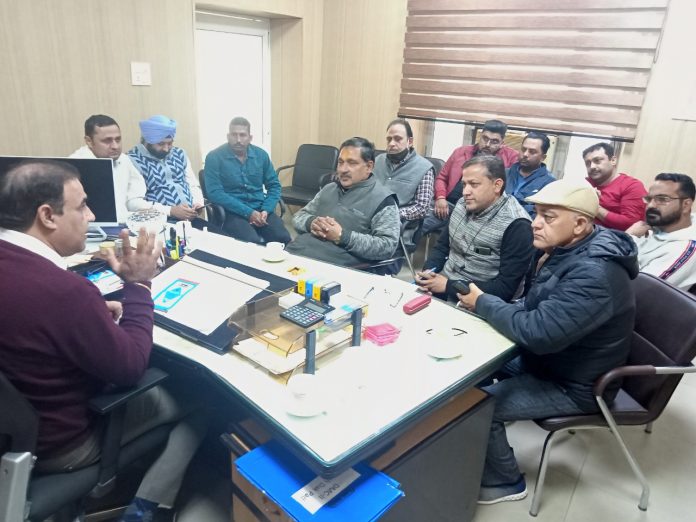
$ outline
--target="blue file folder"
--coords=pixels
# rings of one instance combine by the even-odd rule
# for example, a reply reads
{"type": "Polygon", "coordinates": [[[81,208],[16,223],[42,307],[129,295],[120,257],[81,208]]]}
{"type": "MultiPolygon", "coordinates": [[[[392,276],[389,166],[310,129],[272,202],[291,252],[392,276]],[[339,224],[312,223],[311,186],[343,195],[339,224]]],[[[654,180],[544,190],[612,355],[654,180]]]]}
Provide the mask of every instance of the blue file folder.
{"type": "Polygon", "coordinates": [[[353,469],[361,475],[345,489],[320,508],[313,514],[291,496],[316,478],[316,474],[303,464],[275,441],[271,441],[238,458],[235,464],[242,475],[271,499],[297,522],[342,522],[370,522],[378,519],[404,495],[395,480],[363,463],[356,465],[353,469]]]}

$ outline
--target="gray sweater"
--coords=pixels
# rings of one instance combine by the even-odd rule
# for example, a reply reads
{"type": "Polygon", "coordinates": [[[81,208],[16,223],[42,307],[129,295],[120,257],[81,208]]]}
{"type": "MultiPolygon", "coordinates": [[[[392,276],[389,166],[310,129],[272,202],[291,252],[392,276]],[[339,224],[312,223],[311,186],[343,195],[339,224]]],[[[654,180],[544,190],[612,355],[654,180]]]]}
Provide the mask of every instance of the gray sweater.
{"type": "Polygon", "coordinates": [[[372,176],[345,191],[338,183],[332,183],[326,186],[302,209],[295,214],[292,222],[300,235],[286,248],[290,252],[345,266],[355,265],[367,261],[378,261],[392,257],[398,245],[400,230],[400,219],[394,195],[372,176]],[[318,216],[329,216],[337,220],[343,229],[341,237],[337,244],[313,236],[310,232],[311,222],[318,216]]]}

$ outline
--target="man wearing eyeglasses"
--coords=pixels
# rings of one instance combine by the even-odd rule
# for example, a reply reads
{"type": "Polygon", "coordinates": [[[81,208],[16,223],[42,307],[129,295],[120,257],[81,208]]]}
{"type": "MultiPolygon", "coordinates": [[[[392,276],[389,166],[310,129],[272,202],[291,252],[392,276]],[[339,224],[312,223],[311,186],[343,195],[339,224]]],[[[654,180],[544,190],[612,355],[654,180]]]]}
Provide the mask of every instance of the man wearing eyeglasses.
{"type": "Polygon", "coordinates": [[[462,195],[462,165],[471,158],[480,155],[491,155],[499,157],[503,162],[506,169],[519,160],[519,152],[505,145],[504,140],[507,129],[506,124],[498,120],[489,120],[484,123],[477,144],[460,147],[454,150],[452,154],[436,177],[435,182],[435,203],[434,208],[426,217],[423,224],[422,233],[426,234],[444,227],[448,222],[450,213],[462,195]]]}
{"type": "Polygon", "coordinates": [[[659,277],[680,288],[687,290],[696,283],[696,227],[692,213],[692,207],[696,194],[696,186],[688,175],[672,173],[662,173],[657,175],[648,195],[643,198],[647,207],[645,214],[645,221],[640,221],[631,226],[627,231],[634,239],[638,248],[638,259],[640,270],[659,277]]]}
{"type": "Polygon", "coordinates": [[[624,231],[634,223],[644,217],[645,205],[642,199],[647,193],[641,181],[623,173],[618,173],[616,168],[617,162],[614,147],[608,143],[601,142],[587,148],[583,152],[583,157],[588,174],[587,181],[598,191],[599,201],[599,210],[594,222],[606,227],[624,231]]]}

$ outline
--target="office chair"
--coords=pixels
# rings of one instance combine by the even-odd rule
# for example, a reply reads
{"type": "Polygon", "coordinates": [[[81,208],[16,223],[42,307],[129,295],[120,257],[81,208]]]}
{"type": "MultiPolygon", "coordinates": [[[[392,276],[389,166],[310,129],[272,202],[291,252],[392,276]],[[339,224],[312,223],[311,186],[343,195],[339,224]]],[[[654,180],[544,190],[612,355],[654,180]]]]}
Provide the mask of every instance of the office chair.
{"type": "Polygon", "coordinates": [[[209,222],[221,230],[225,222],[225,209],[220,205],[210,202],[206,188],[204,171],[203,169],[199,171],[199,181],[203,195],[209,222]]]}
{"type": "MultiPolygon", "coordinates": [[[[424,157],[433,164],[435,179],[437,176],[442,169],[445,163],[445,161],[439,158],[429,157],[424,157]]],[[[440,231],[432,231],[425,234],[426,241],[425,248],[425,258],[426,260],[428,255],[430,244],[432,234],[440,231]]]]}
{"type": "Polygon", "coordinates": [[[51,516],[55,522],[74,519],[82,510],[82,502],[85,497],[102,497],[115,487],[116,472],[164,442],[168,436],[172,425],[164,425],[147,432],[124,446],[120,444],[127,402],[167,379],[167,374],[156,368],[149,368],[135,387],[124,389],[115,389],[94,398],[89,403],[90,410],[104,417],[105,427],[102,435],[100,460],[90,466],[67,472],[32,472],[39,421],[37,414],[29,402],[16,389],[4,375],[0,373],[0,477],[0,522],[41,521],[51,516]]]}
{"type": "Polygon", "coordinates": [[[291,185],[282,188],[281,198],[286,204],[291,205],[305,206],[320,190],[320,181],[325,174],[335,172],[338,159],[338,149],[334,146],[310,144],[302,144],[298,149],[294,164],[282,166],[277,169],[277,173],[287,169],[293,169],[291,185]]]}
{"type": "MultiPolygon", "coordinates": [[[[405,243],[404,237],[407,225],[415,222],[402,222],[398,245],[393,255],[389,258],[381,261],[360,263],[349,267],[355,269],[372,273],[379,275],[387,275],[394,276],[399,273],[404,261],[406,261],[412,274],[415,272],[412,262],[411,255],[415,249],[415,245],[409,245],[405,243]]],[[[418,230],[422,225],[423,220],[418,220],[417,224],[418,230]]]]}
{"type": "Polygon", "coordinates": [[[645,431],[651,434],[653,421],[657,419],[665,408],[683,374],[696,372],[696,368],[690,364],[696,355],[696,298],[651,275],[640,273],[633,283],[636,295],[636,317],[629,356],[626,365],[611,370],[600,377],[594,385],[594,395],[601,412],[593,415],[576,415],[535,420],[540,427],[549,432],[544,444],[530,513],[533,517],[538,514],[551,447],[557,434],[567,431],[585,429],[608,428],[614,436],[620,448],[642,487],[642,492],[638,507],[644,511],[648,508],[649,486],[638,464],[632,456],[621,435],[618,426],[646,425],[645,431]],[[608,384],[622,379],[620,390],[613,404],[608,405],[601,397],[608,384]]]}

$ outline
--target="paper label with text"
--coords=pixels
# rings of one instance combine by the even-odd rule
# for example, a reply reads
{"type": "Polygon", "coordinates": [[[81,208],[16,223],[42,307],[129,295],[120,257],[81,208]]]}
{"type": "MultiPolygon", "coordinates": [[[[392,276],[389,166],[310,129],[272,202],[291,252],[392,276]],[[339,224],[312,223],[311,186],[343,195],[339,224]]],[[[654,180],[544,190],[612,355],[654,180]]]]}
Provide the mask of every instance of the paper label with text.
{"type": "Polygon", "coordinates": [[[323,506],[329,502],[358,478],[361,475],[352,468],[331,479],[326,479],[319,476],[293,494],[292,498],[299,502],[309,513],[314,514],[323,506]]]}

